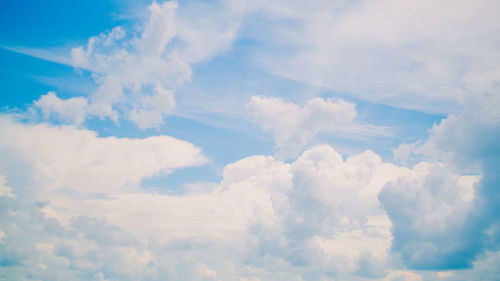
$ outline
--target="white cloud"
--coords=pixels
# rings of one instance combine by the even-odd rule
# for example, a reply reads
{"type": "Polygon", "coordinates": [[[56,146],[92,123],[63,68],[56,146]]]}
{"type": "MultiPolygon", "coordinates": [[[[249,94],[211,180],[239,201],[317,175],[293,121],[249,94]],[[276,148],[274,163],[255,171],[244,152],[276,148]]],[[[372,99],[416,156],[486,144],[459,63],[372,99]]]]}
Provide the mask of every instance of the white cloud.
{"type": "Polygon", "coordinates": [[[42,96],[37,100],[34,103],[36,107],[40,108],[45,119],[47,119],[53,116],[60,120],[78,125],[82,124],[85,121],[87,113],[87,99],[82,97],[76,97],[64,100],[57,97],[55,92],[48,92],[47,94],[42,96]]]}
{"type": "Polygon", "coordinates": [[[182,59],[190,63],[194,63],[208,60],[221,53],[228,50],[232,47],[233,41],[237,39],[239,28],[243,15],[241,10],[233,7],[231,2],[224,3],[222,6],[220,2],[211,3],[204,1],[193,1],[180,8],[176,22],[177,36],[181,43],[177,49],[182,59]]]}
{"type": "Polygon", "coordinates": [[[174,26],[174,20],[175,12],[178,6],[176,2],[165,2],[161,4],[154,2],[149,7],[150,12],[151,12],[148,23],[145,29],[141,35],[141,38],[136,41],[138,47],[142,52],[144,54],[158,57],[162,55],[167,45],[172,39],[176,33],[174,26]]]}
{"type": "Polygon", "coordinates": [[[13,163],[25,163],[14,170],[31,171],[21,178],[12,170],[6,175],[17,198],[3,198],[11,211],[0,217],[6,237],[5,246],[17,248],[17,255],[5,250],[0,256],[0,260],[10,259],[14,263],[22,263],[23,271],[8,273],[21,275],[29,271],[35,276],[58,273],[72,280],[79,280],[76,275],[83,273],[101,280],[158,280],[167,277],[171,280],[230,280],[259,278],[263,280],[311,280],[308,274],[334,272],[340,276],[353,276],[359,273],[368,276],[384,276],[386,269],[390,243],[390,222],[378,206],[377,195],[383,184],[408,171],[382,161],[372,151],[344,159],[328,145],[313,147],[289,165],[268,156],[252,156],[226,166],[221,183],[205,192],[173,196],[161,193],[153,194],[139,187],[140,180],[158,173],[166,173],[174,169],[203,163],[204,159],[197,148],[187,143],[164,136],[137,139],[97,137],[93,132],[68,126],[29,125],[2,118],[0,127],[8,135],[0,139],[0,148],[5,156],[0,162],[0,168],[7,169],[13,163]],[[44,236],[35,235],[33,228],[43,229],[44,236]],[[268,265],[255,261],[269,259],[268,265]],[[35,254],[27,254],[34,248],[39,249],[35,254]],[[39,217],[35,224],[31,221],[33,217],[39,217]],[[45,264],[44,270],[36,264],[45,264]],[[341,252],[336,245],[343,245],[341,252]],[[349,239],[352,234],[358,239],[349,239]]]}
{"type": "Polygon", "coordinates": [[[478,177],[459,176],[451,172],[442,164],[422,163],[410,169],[383,162],[379,156],[369,151],[343,159],[341,155],[328,145],[319,145],[306,150],[298,159],[287,164],[268,156],[252,156],[226,166],[220,184],[202,192],[173,196],[140,189],[138,184],[142,178],[181,167],[203,163],[204,159],[193,145],[166,137],[153,137],[139,140],[97,137],[93,132],[73,128],[22,124],[3,118],[0,124],[9,137],[0,138],[0,148],[5,156],[0,163],[17,198],[2,197],[9,211],[0,217],[4,235],[2,247],[16,247],[17,253],[1,250],[0,260],[18,263],[22,260],[22,271],[9,271],[11,279],[29,272],[35,276],[57,274],[76,281],[83,272],[100,280],[159,280],[167,277],[171,280],[313,280],[329,276],[345,280],[370,277],[385,280],[422,280],[419,274],[402,270],[396,266],[398,258],[391,249],[401,253],[404,262],[413,267],[426,260],[433,261],[440,255],[461,247],[468,220],[478,194],[474,187],[478,177]],[[25,163],[23,170],[32,169],[26,186],[9,167],[14,158],[25,163]],[[34,234],[33,228],[43,229],[43,236],[34,234]],[[446,240],[446,248],[437,242],[446,240]],[[97,197],[87,192],[102,194],[97,197]]]}
{"type": "Polygon", "coordinates": [[[174,96],[172,92],[161,87],[162,86],[157,85],[154,90],[154,94],[150,96],[144,96],[138,101],[141,106],[139,108],[135,107],[130,113],[130,119],[137,124],[140,128],[144,128],[157,127],[162,123],[165,115],[172,112],[175,107],[175,101],[174,96]]]}
{"type": "Polygon", "coordinates": [[[500,222],[497,217],[498,209],[498,192],[500,151],[498,147],[500,140],[500,116],[497,109],[500,104],[496,89],[491,92],[468,98],[464,110],[456,115],[450,115],[431,129],[429,139],[409,145],[403,144],[395,151],[435,160],[434,164],[418,165],[414,167],[415,176],[400,179],[394,184],[389,185],[381,194],[381,199],[394,224],[394,249],[402,254],[403,260],[408,266],[425,269],[434,269],[467,268],[472,266],[474,261],[485,251],[498,249],[500,233],[500,222]],[[460,174],[474,174],[467,176],[457,176],[460,174]]]}
{"type": "Polygon", "coordinates": [[[83,193],[111,193],[123,188],[128,184],[136,185],[144,178],[159,174],[168,174],[174,169],[206,163],[206,158],[201,154],[201,150],[190,143],[167,136],[155,136],[142,139],[117,138],[113,137],[100,138],[94,132],[69,126],[57,127],[44,124],[32,125],[18,123],[8,118],[2,117],[0,121],[0,130],[7,133],[0,135],[0,141],[3,148],[16,153],[21,161],[26,161],[34,170],[34,175],[44,188],[49,190],[68,189],[83,193]]]}
{"type": "Polygon", "coordinates": [[[393,152],[394,160],[400,162],[406,163],[414,157],[418,146],[421,143],[418,141],[414,143],[402,143],[397,147],[393,149],[393,152]]]}
{"type": "Polygon", "coordinates": [[[276,154],[278,158],[286,158],[295,157],[301,150],[306,145],[317,135],[321,133],[325,133],[336,134],[344,136],[361,135],[387,135],[384,129],[358,123],[354,121],[357,114],[354,104],[345,101],[341,99],[337,100],[326,100],[319,98],[314,98],[308,101],[302,108],[295,104],[285,102],[279,98],[269,98],[253,96],[247,104],[247,109],[254,122],[262,126],[263,131],[272,131],[275,140],[276,154]]]}
{"type": "MultiPolygon", "coordinates": [[[[155,56],[160,61],[171,55],[184,62],[183,66],[159,67],[161,73],[179,67],[180,77],[190,79],[189,63],[195,63],[209,59],[229,49],[239,38],[255,40],[260,48],[251,52],[254,61],[272,73],[296,80],[324,87],[368,101],[425,111],[444,113],[455,112],[464,98],[490,88],[500,79],[498,37],[500,23],[495,12],[499,8],[496,0],[483,0],[474,2],[445,0],[437,1],[339,1],[328,3],[321,1],[310,1],[306,4],[300,1],[243,1],[185,2],[178,8],[171,2],[155,3],[150,6],[151,17],[145,21],[142,34],[135,36],[120,26],[108,33],[91,38],[87,46],[72,49],[74,66],[90,69],[102,75],[108,75],[114,70],[127,68],[153,75],[146,63],[141,63],[141,57],[155,56]],[[161,40],[151,41],[153,37],[161,40]],[[164,47],[162,56],[158,55],[164,47]]],[[[124,81],[134,81],[134,76],[119,72],[118,77],[110,77],[96,103],[93,115],[116,120],[121,110],[117,98],[123,94],[121,90],[132,85],[118,82],[122,76],[124,81]]],[[[32,50],[24,51],[37,56],[48,57],[32,50]]],[[[163,87],[170,90],[175,88],[161,83],[163,87]]],[[[128,109],[124,109],[123,116],[128,117],[128,109]]]]}
{"type": "Polygon", "coordinates": [[[398,178],[396,182],[391,183],[386,186],[380,195],[380,200],[391,219],[394,225],[393,232],[394,237],[393,249],[402,254],[403,261],[412,268],[431,269],[467,268],[471,265],[479,248],[479,242],[476,231],[471,229],[469,218],[474,206],[474,184],[478,178],[470,180],[451,173],[443,164],[435,163],[421,163],[412,168],[412,174],[398,178]]]}
{"type": "Polygon", "coordinates": [[[500,79],[498,66],[500,61],[498,36],[491,36],[500,32],[500,21],[495,11],[500,8],[497,1],[485,0],[472,2],[464,1],[404,1],[384,0],[374,1],[339,2],[326,4],[322,1],[302,2],[258,1],[246,2],[244,9],[261,12],[260,21],[276,22],[276,18],[293,21],[291,25],[264,24],[265,29],[257,33],[258,39],[264,41],[270,48],[259,52],[261,65],[271,72],[288,78],[329,88],[335,91],[349,94],[365,100],[426,111],[448,113],[453,110],[470,94],[477,94],[500,79]]]}
{"type": "MultiPolygon", "coordinates": [[[[12,189],[8,186],[6,184],[7,182],[5,176],[1,175],[0,176],[0,197],[4,197],[2,196],[9,197],[14,197],[16,196],[12,193],[12,189]]],[[[3,235],[0,235],[0,239],[2,236],[3,235]]]]}
{"type": "MultiPolygon", "coordinates": [[[[166,116],[174,111],[176,103],[173,94],[175,90],[190,81],[192,73],[189,63],[196,63],[210,58],[219,53],[229,49],[237,34],[241,13],[231,16],[234,9],[213,4],[193,2],[178,12],[178,4],[172,1],[158,2],[154,1],[149,7],[149,15],[137,35],[119,25],[107,33],[102,33],[89,39],[87,45],[76,47],[71,50],[71,65],[91,71],[98,88],[87,97],[79,97],[66,100],[59,99],[53,94],[41,97],[37,105],[45,117],[52,116],[65,122],[80,124],[91,117],[108,118],[116,122],[121,118],[129,119],[143,129],[161,126],[166,116]],[[164,94],[160,104],[151,107],[149,101],[159,98],[157,93],[159,88],[171,93],[167,99],[164,94]],[[211,10],[211,16],[206,16],[207,10],[211,10]],[[74,108],[78,103],[78,110],[74,113],[74,108]],[[136,108],[139,103],[143,108],[136,108]]],[[[40,56],[39,51],[18,49],[18,51],[40,56]]],[[[51,60],[53,56],[41,54],[45,58],[51,60]]]]}
{"type": "Polygon", "coordinates": [[[269,247],[278,247],[287,258],[300,264],[315,265],[325,272],[332,271],[348,276],[357,272],[364,275],[374,277],[384,276],[391,243],[391,222],[379,206],[377,195],[385,184],[401,175],[408,173],[407,169],[382,162],[379,156],[369,151],[344,159],[331,146],[323,145],[306,150],[290,167],[293,177],[293,187],[286,192],[286,198],[276,202],[275,207],[282,220],[282,230],[287,242],[280,246],[265,245],[269,247]],[[369,259],[370,266],[366,266],[366,259],[369,259]]]}
{"type": "Polygon", "coordinates": [[[81,46],[71,49],[72,64],[76,67],[90,70],[98,86],[97,90],[88,97],[79,97],[66,100],[61,100],[52,93],[36,102],[36,106],[40,107],[45,117],[54,112],[54,117],[81,125],[88,117],[110,118],[115,121],[122,117],[130,120],[142,128],[158,127],[162,124],[165,116],[175,110],[175,101],[173,94],[175,89],[190,80],[192,71],[186,61],[180,58],[176,51],[167,47],[176,34],[174,17],[177,9],[177,2],[168,2],[160,3],[154,2],[149,6],[150,16],[142,31],[137,37],[130,34],[122,27],[117,27],[108,32],[90,38],[86,47],[81,46]]]}

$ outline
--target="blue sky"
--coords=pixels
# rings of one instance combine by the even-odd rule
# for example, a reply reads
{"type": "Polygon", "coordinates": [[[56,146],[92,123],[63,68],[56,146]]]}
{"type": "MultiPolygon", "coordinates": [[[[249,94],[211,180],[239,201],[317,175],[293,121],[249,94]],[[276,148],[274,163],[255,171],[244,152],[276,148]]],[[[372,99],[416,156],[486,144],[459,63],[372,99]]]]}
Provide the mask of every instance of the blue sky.
{"type": "Polygon", "coordinates": [[[447,280],[499,280],[500,221],[498,217],[500,142],[499,88],[500,74],[500,21],[495,12],[499,9],[497,1],[323,1],[152,1],[128,1],[124,0],[67,2],[59,1],[3,1],[0,5],[0,209],[0,280],[447,280]]]}

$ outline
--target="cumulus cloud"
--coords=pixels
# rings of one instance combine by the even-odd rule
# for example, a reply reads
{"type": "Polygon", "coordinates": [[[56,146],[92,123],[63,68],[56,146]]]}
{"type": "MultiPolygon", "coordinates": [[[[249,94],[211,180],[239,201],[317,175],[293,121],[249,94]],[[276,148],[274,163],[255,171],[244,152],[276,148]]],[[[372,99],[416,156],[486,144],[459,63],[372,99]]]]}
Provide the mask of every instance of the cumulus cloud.
{"type": "Polygon", "coordinates": [[[408,145],[402,144],[397,151],[431,159],[437,162],[427,165],[417,165],[414,169],[417,174],[409,178],[401,178],[394,184],[389,185],[381,194],[381,199],[394,224],[394,249],[401,253],[406,264],[412,267],[426,269],[430,268],[449,269],[471,267],[478,256],[485,251],[497,251],[500,246],[500,222],[497,217],[499,198],[498,187],[500,183],[499,169],[500,116],[497,109],[500,102],[496,91],[469,98],[463,111],[458,114],[449,116],[433,127],[428,140],[408,145]],[[462,186],[467,182],[475,188],[464,190],[462,186]],[[459,177],[460,174],[469,174],[468,177],[459,177]]]}
{"type": "Polygon", "coordinates": [[[52,92],[38,100],[35,105],[41,109],[44,117],[52,117],[68,123],[79,124],[91,117],[108,118],[116,122],[120,118],[128,119],[144,129],[161,126],[166,116],[175,110],[174,91],[191,80],[192,71],[190,65],[210,58],[219,53],[229,49],[236,36],[241,18],[241,12],[234,16],[228,16],[235,10],[228,7],[223,8],[214,4],[195,2],[188,5],[179,13],[177,3],[172,1],[158,2],[154,1],[148,8],[149,16],[136,33],[121,26],[116,27],[109,31],[90,38],[86,46],[75,47],[71,51],[71,64],[77,68],[91,71],[98,88],[87,97],[77,97],[66,100],[60,99],[52,92]],[[211,11],[212,16],[206,17],[207,10],[211,11]],[[176,43],[172,42],[175,37],[176,43]]]}
{"type": "Polygon", "coordinates": [[[259,278],[263,280],[313,280],[319,276],[362,276],[381,277],[392,270],[387,265],[391,240],[389,219],[378,205],[377,194],[384,184],[402,174],[408,173],[408,169],[382,162],[380,157],[370,151],[344,159],[329,145],[312,147],[290,165],[268,156],[253,156],[225,166],[221,183],[205,192],[173,196],[162,193],[151,193],[140,188],[141,179],[182,167],[202,164],[204,160],[197,148],[187,143],[164,136],[139,139],[100,138],[90,131],[67,126],[27,125],[2,117],[1,123],[2,131],[9,132],[8,137],[0,138],[0,148],[4,156],[0,163],[15,197],[0,197],[4,210],[1,217],[3,235],[0,258],[3,264],[17,265],[8,271],[8,277],[15,280],[28,273],[34,276],[62,276],[74,280],[85,280],[87,275],[97,280],[161,280],[166,276],[171,280],[231,280],[259,278]]]}
{"type": "Polygon", "coordinates": [[[78,125],[82,124],[85,120],[87,115],[87,110],[88,102],[86,98],[82,97],[76,97],[65,100],[63,100],[57,97],[55,92],[48,92],[47,94],[42,96],[37,100],[34,103],[36,107],[40,108],[45,119],[48,119],[52,116],[64,122],[72,123],[78,125]]]}
{"type": "Polygon", "coordinates": [[[387,185],[380,195],[380,199],[393,223],[393,234],[394,238],[392,246],[394,250],[401,253],[404,263],[413,268],[426,269],[456,269],[470,267],[480,249],[477,228],[471,226],[470,215],[473,210],[474,187],[477,177],[471,176],[459,176],[452,173],[442,164],[434,163],[421,163],[412,168],[412,174],[400,178],[396,181],[387,185]]]}
{"type": "Polygon", "coordinates": [[[0,135],[0,140],[3,149],[16,154],[19,160],[24,160],[32,167],[39,182],[44,182],[44,188],[53,190],[70,188],[81,193],[109,193],[123,187],[128,184],[137,184],[144,178],[159,174],[168,174],[174,169],[206,163],[206,158],[201,154],[201,150],[190,143],[167,136],[155,136],[142,139],[117,138],[113,137],[102,138],[97,136],[95,132],[69,126],[57,127],[44,124],[32,125],[18,123],[9,118],[2,117],[0,121],[1,130],[9,133],[0,135]]]}
{"type": "Polygon", "coordinates": [[[166,48],[176,34],[174,19],[177,8],[176,2],[167,2],[161,3],[153,2],[149,7],[150,15],[141,32],[137,35],[128,32],[122,27],[113,28],[110,32],[89,38],[87,46],[76,47],[71,50],[72,63],[75,67],[90,70],[98,86],[97,90],[88,97],[77,97],[66,100],[60,100],[53,92],[41,97],[35,104],[42,112],[45,117],[52,116],[66,122],[80,124],[90,117],[109,118],[116,121],[120,118],[124,118],[136,123],[141,129],[161,126],[165,117],[175,109],[174,90],[186,82],[190,81],[192,71],[187,62],[179,57],[177,51],[166,48]]]}
{"type": "Polygon", "coordinates": [[[280,249],[290,262],[307,265],[316,264],[325,272],[332,271],[342,275],[357,272],[374,277],[385,276],[384,264],[388,256],[388,250],[390,246],[390,231],[391,223],[385,214],[379,207],[377,196],[384,184],[407,172],[405,168],[401,168],[382,162],[379,156],[369,151],[344,159],[331,146],[323,145],[314,147],[306,151],[292,164],[290,169],[293,175],[293,188],[288,190],[286,200],[276,201],[275,205],[282,218],[282,230],[287,242],[280,249]]]}
{"type": "Polygon", "coordinates": [[[27,125],[3,118],[1,123],[2,131],[9,132],[9,137],[0,138],[0,149],[4,156],[0,163],[13,196],[2,196],[0,260],[3,266],[11,265],[6,276],[15,280],[28,273],[34,276],[62,276],[74,280],[160,280],[166,278],[170,280],[320,280],[327,277],[346,280],[367,278],[385,280],[421,280],[438,278],[438,273],[416,273],[403,270],[396,265],[401,253],[402,262],[411,267],[440,269],[493,262],[495,255],[483,261],[475,261],[479,248],[470,221],[478,197],[482,197],[477,176],[459,176],[443,164],[421,163],[410,169],[383,162],[380,156],[370,151],[344,158],[329,145],[320,145],[309,148],[291,163],[285,163],[270,156],[252,156],[226,165],[221,181],[205,191],[172,196],[165,193],[152,193],[140,187],[140,179],[177,168],[204,163],[199,150],[188,143],[165,137],[138,139],[99,138],[92,132],[67,126],[27,125]],[[463,253],[458,259],[454,253],[463,253]]]}
{"type": "Polygon", "coordinates": [[[255,123],[261,125],[264,131],[272,131],[275,140],[276,154],[278,158],[286,158],[295,157],[305,145],[307,145],[317,134],[324,133],[343,135],[359,134],[360,135],[387,135],[384,129],[358,123],[354,121],[357,114],[354,104],[345,101],[341,99],[337,100],[314,98],[308,101],[302,108],[295,104],[285,102],[281,99],[272,97],[270,98],[253,96],[247,104],[248,113],[255,123]]]}

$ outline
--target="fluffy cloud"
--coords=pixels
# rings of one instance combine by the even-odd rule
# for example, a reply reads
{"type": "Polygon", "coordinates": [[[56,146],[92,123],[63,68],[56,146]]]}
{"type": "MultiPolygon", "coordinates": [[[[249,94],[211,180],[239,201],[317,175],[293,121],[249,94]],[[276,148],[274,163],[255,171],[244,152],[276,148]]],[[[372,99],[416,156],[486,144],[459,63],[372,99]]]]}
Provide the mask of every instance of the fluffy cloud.
{"type": "MultiPolygon", "coordinates": [[[[90,131],[66,127],[22,124],[3,118],[1,124],[8,137],[0,138],[0,148],[3,155],[0,168],[5,177],[2,183],[14,196],[2,196],[0,262],[6,270],[6,278],[16,280],[27,274],[50,279],[59,276],[73,280],[227,280],[321,280],[325,278],[360,280],[366,278],[384,280],[432,280],[438,278],[455,278],[453,274],[404,271],[398,264],[400,254],[403,263],[416,268],[450,269],[476,264],[483,277],[492,273],[483,267],[497,259],[495,254],[479,259],[478,253],[486,240],[475,237],[483,228],[471,228],[471,218],[481,218],[475,210],[477,198],[484,198],[484,189],[477,185],[484,181],[475,176],[459,176],[443,164],[421,163],[410,169],[383,162],[378,155],[370,151],[344,158],[329,145],[319,145],[306,150],[294,162],[285,163],[270,156],[252,156],[227,165],[224,169],[222,180],[204,191],[173,196],[163,193],[152,193],[140,187],[140,179],[177,168],[204,163],[198,149],[187,143],[166,137],[153,137],[139,140],[98,137],[90,131]]],[[[492,234],[486,245],[494,245],[494,227],[488,233],[492,234]]],[[[474,276],[473,270],[464,272],[474,276]]]]}
{"type": "Polygon", "coordinates": [[[45,119],[49,118],[53,115],[60,120],[78,125],[82,124],[85,121],[87,113],[87,107],[88,103],[86,98],[80,97],[76,97],[65,100],[63,100],[57,97],[55,92],[48,92],[47,94],[42,96],[36,101],[34,103],[36,107],[40,108],[45,119]]]}
{"type": "Polygon", "coordinates": [[[175,100],[173,96],[173,90],[189,80],[192,72],[189,65],[179,56],[175,50],[168,50],[167,46],[172,40],[176,33],[174,21],[177,6],[176,2],[165,2],[161,4],[154,2],[149,6],[150,15],[148,21],[139,35],[128,34],[124,28],[117,27],[108,32],[90,38],[87,45],[73,48],[71,52],[72,63],[75,67],[90,70],[98,86],[97,90],[88,97],[77,97],[66,100],[61,100],[52,93],[41,97],[35,104],[42,112],[45,117],[52,116],[65,122],[81,124],[89,117],[109,118],[115,121],[122,117],[130,120],[142,128],[158,127],[162,124],[165,116],[175,110],[175,100]]]}
{"type": "MultiPolygon", "coordinates": [[[[159,174],[167,174],[176,169],[205,163],[206,159],[200,154],[200,149],[186,142],[165,136],[150,137],[144,139],[110,138],[100,138],[93,132],[68,126],[59,127],[42,124],[32,125],[19,123],[8,117],[2,117],[0,121],[1,130],[6,133],[0,137],[0,150],[3,156],[0,162],[0,169],[6,176],[0,177],[2,194],[0,198],[1,214],[0,218],[1,234],[0,264],[3,268],[2,279],[19,280],[31,275],[44,280],[57,280],[61,278],[71,280],[158,280],[157,274],[172,275],[168,271],[176,272],[175,267],[162,264],[160,270],[151,264],[155,257],[144,240],[137,240],[142,232],[128,232],[108,223],[106,219],[120,218],[123,226],[133,225],[132,229],[138,229],[145,223],[144,219],[152,214],[157,216],[149,223],[163,223],[153,207],[140,212],[141,208],[150,205],[161,210],[162,205],[154,205],[154,197],[127,196],[139,192],[139,184],[142,179],[159,174]],[[99,208],[97,198],[112,202],[99,208]],[[142,206],[135,210],[136,203],[142,206]],[[90,216],[87,212],[94,208],[90,216]],[[134,222],[134,216],[140,219],[134,222]]],[[[188,280],[201,280],[214,275],[202,263],[186,262],[186,273],[198,268],[200,273],[188,280]]],[[[180,277],[171,280],[186,280],[180,277]]],[[[170,202],[163,199],[162,204],[170,202]]]]}
{"type": "Polygon", "coordinates": [[[496,89],[493,93],[487,93],[468,99],[467,105],[461,113],[448,116],[432,129],[428,140],[412,144],[403,144],[397,151],[405,151],[406,156],[414,155],[427,157],[438,162],[429,166],[416,166],[416,176],[399,179],[397,183],[388,186],[381,194],[381,199],[394,224],[395,250],[401,252],[406,265],[418,268],[436,268],[447,269],[471,267],[477,256],[487,250],[496,251],[500,248],[500,222],[497,217],[499,198],[498,186],[500,182],[499,169],[500,116],[497,109],[500,104],[496,89]],[[472,191],[463,190],[462,185],[464,181],[468,181],[475,186],[472,191]],[[455,174],[468,174],[477,176],[459,177],[455,174]]]}
{"type": "Polygon", "coordinates": [[[414,167],[411,175],[401,177],[395,182],[388,184],[380,195],[380,199],[394,226],[393,232],[394,240],[392,245],[394,250],[401,253],[404,263],[413,268],[426,269],[454,269],[471,267],[476,255],[481,250],[478,229],[471,226],[471,220],[470,216],[474,206],[474,184],[478,178],[473,176],[458,176],[449,172],[443,164],[420,163],[414,167]]]}
{"type": "Polygon", "coordinates": [[[409,171],[381,161],[380,157],[370,151],[344,159],[329,145],[313,147],[289,165],[268,156],[252,156],[226,166],[221,183],[207,191],[174,196],[161,193],[151,193],[140,188],[141,179],[160,173],[167,173],[173,169],[200,164],[204,159],[197,148],[187,143],[164,136],[138,139],[99,138],[93,132],[68,126],[26,125],[4,117],[0,124],[7,136],[0,139],[0,148],[3,155],[0,166],[15,196],[2,196],[2,239],[0,259],[3,266],[10,266],[6,277],[16,280],[28,274],[50,278],[56,275],[75,280],[158,280],[168,276],[169,280],[236,280],[240,278],[255,278],[279,280],[315,280],[321,276],[384,276],[392,270],[387,264],[391,242],[390,221],[378,204],[377,195],[384,184],[409,171]]]}
{"type": "Polygon", "coordinates": [[[74,67],[90,71],[98,87],[89,97],[77,97],[62,101],[52,93],[42,97],[34,104],[41,109],[45,118],[53,117],[67,123],[80,124],[90,117],[109,118],[115,121],[122,117],[135,123],[141,128],[151,128],[161,126],[166,116],[174,111],[176,105],[173,92],[191,79],[192,72],[190,64],[206,60],[230,48],[236,36],[241,18],[241,13],[230,7],[198,2],[191,3],[178,11],[178,4],[172,1],[158,2],[154,1],[149,7],[149,18],[140,27],[137,34],[120,26],[114,28],[110,31],[90,38],[86,46],[79,46],[71,50],[71,63],[74,67]],[[211,16],[205,16],[209,10],[211,16]]]}
{"type": "Polygon", "coordinates": [[[364,276],[379,277],[386,275],[385,264],[389,256],[391,222],[379,207],[377,196],[384,185],[398,176],[407,173],[406,169],[382,162],[379,156],[369,151],[344,159],[330,146],[322,145],[306,150],[291,166],[290,170],[293,175],[293,187],[286,192],[286,199],[276,200],[275,206],[282,219],[282,234],[286,239],[279,250],[292,264],[303,265],[316,265],[318,270],[325,272],[334,272],[338,276],[348,275],[356,272],[364,276]]]}
{"type": "Polygon", "coordinates": [[[247,109],[252,120],[262,126],[263,131],[272,131],[275,140],[276,154],[277,158],[288,158],[295,157],[305,145],[307,145],[318,133],[342,134],[343,136],[355,134],[362,135],[386,135],[384,129],[358,123],[354,121],[357,114],[354,104],[345,101],[341,99],[337,100],[326,100],[319,98],[314,98],[308,101],[302,108],[295,104],[285,102],[279,98],[269,98],[253,96],[247,104],[247,109]]]}
{"type": "Polygon", "coordinates": [[[40,183],[44,183],[42,188],[51,190],[68,189],[81,193],[111,193],[128,185],[136,185],[144,178],[159,174],[168,174],[174,169],[203,164],[206,160],[201,153],[200,149],[189,143],[166,136],[156,136],[140,139],[117,138],[113,137],[101,138],[94,132],[69,126],[57,127],[44,124],[30,125],[17,123],[10,118],[2,117],[0,121],[1,131],[9,133],[0,135],[1,147],[3,151],[9,151],[9,155],[15,155],[17,161],[26,161],[33,170],[34,175],[40,183]]]}

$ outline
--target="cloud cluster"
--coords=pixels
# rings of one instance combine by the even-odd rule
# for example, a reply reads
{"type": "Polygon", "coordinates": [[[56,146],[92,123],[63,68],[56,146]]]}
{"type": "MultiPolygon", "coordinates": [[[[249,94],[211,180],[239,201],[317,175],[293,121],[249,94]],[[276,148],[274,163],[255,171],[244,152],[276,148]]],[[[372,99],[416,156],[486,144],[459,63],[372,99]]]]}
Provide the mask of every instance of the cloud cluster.
{"type": "Polygon", "coordinates": [[[240,278],[270,278],[274,280],[314,279],[323,275],[341,276],[360,275],[384,277],[391,269],[385,266],[390,255],[390,221],[378,204],[377,196],[384,184],[402,174],[408,173],[408,169],[382,162],[379,156],[370,151],[345,159],[328,145],[316,146],[306,151],[294,162],[287,164],[268,156],[254,156],[240,160],[227,166],[217,187],[205,192],[173,196],[162,193],[151,193],[140,188],[141,179],[182,167],[197,165],[205,161],[197,148],[187,143],[163,136],[137,139],[100,138],[90,131],[68,127],[22,124],[4,117],[1,121],[2,131],[9,131],[9,137],[0,138],[0,148],[2,152],[1,170],[6,176],[6,183],[11,189],[3,196],[1,262],[10,268],[7,275],[14,279],[30,274],[34,276],[65,276],[74,280],[159,280],[169,275],[169,280],[236,280],[240,278]],[[268,265],[260,264],[263,259],[270,261],[268,265]]]}
{"type": "MultiPolygon", "coordinates": [[[[76,280],[273,280],[321,280],[325,278],[351,280],[375,279],[382,280],[433,280],[444,277],[454,280],[453,273],[416,273],[404,270],[404,265],[421,269],[448,270],[492,263],[497,255],[476,261],[483,249],[496,249],[496,219],[492,215],[495,199],[486,197],[485,177],[460,176],[442,162],[423,162],[410,169],[382,161],[380,156],[370,151],[344,158],[329,145],[317,145],[306,150],[289,165],[270,156],[252,156],[226,165],[221,182],[198,192],[173,195],[154,193],[140,187],[141,179],[183,167],[202,164],[204,160],[198,149],[190,144],[164,136],[139,139],[98,138],[93,132],[68,126],[28,125],[4,118],[0,124],[10,137],[0,138],[2,185],[0,263],[7,270],[4,277],[16,280],[28,275],[45,280],[58,277],[76,280]],[[478,209],[477,204],[486,202],[487,209],[478,209]],[[486,226],[493,226],[481,235],[486,226]]],[[[481,274],[493,274],[487,268],[481,274]]]]}

